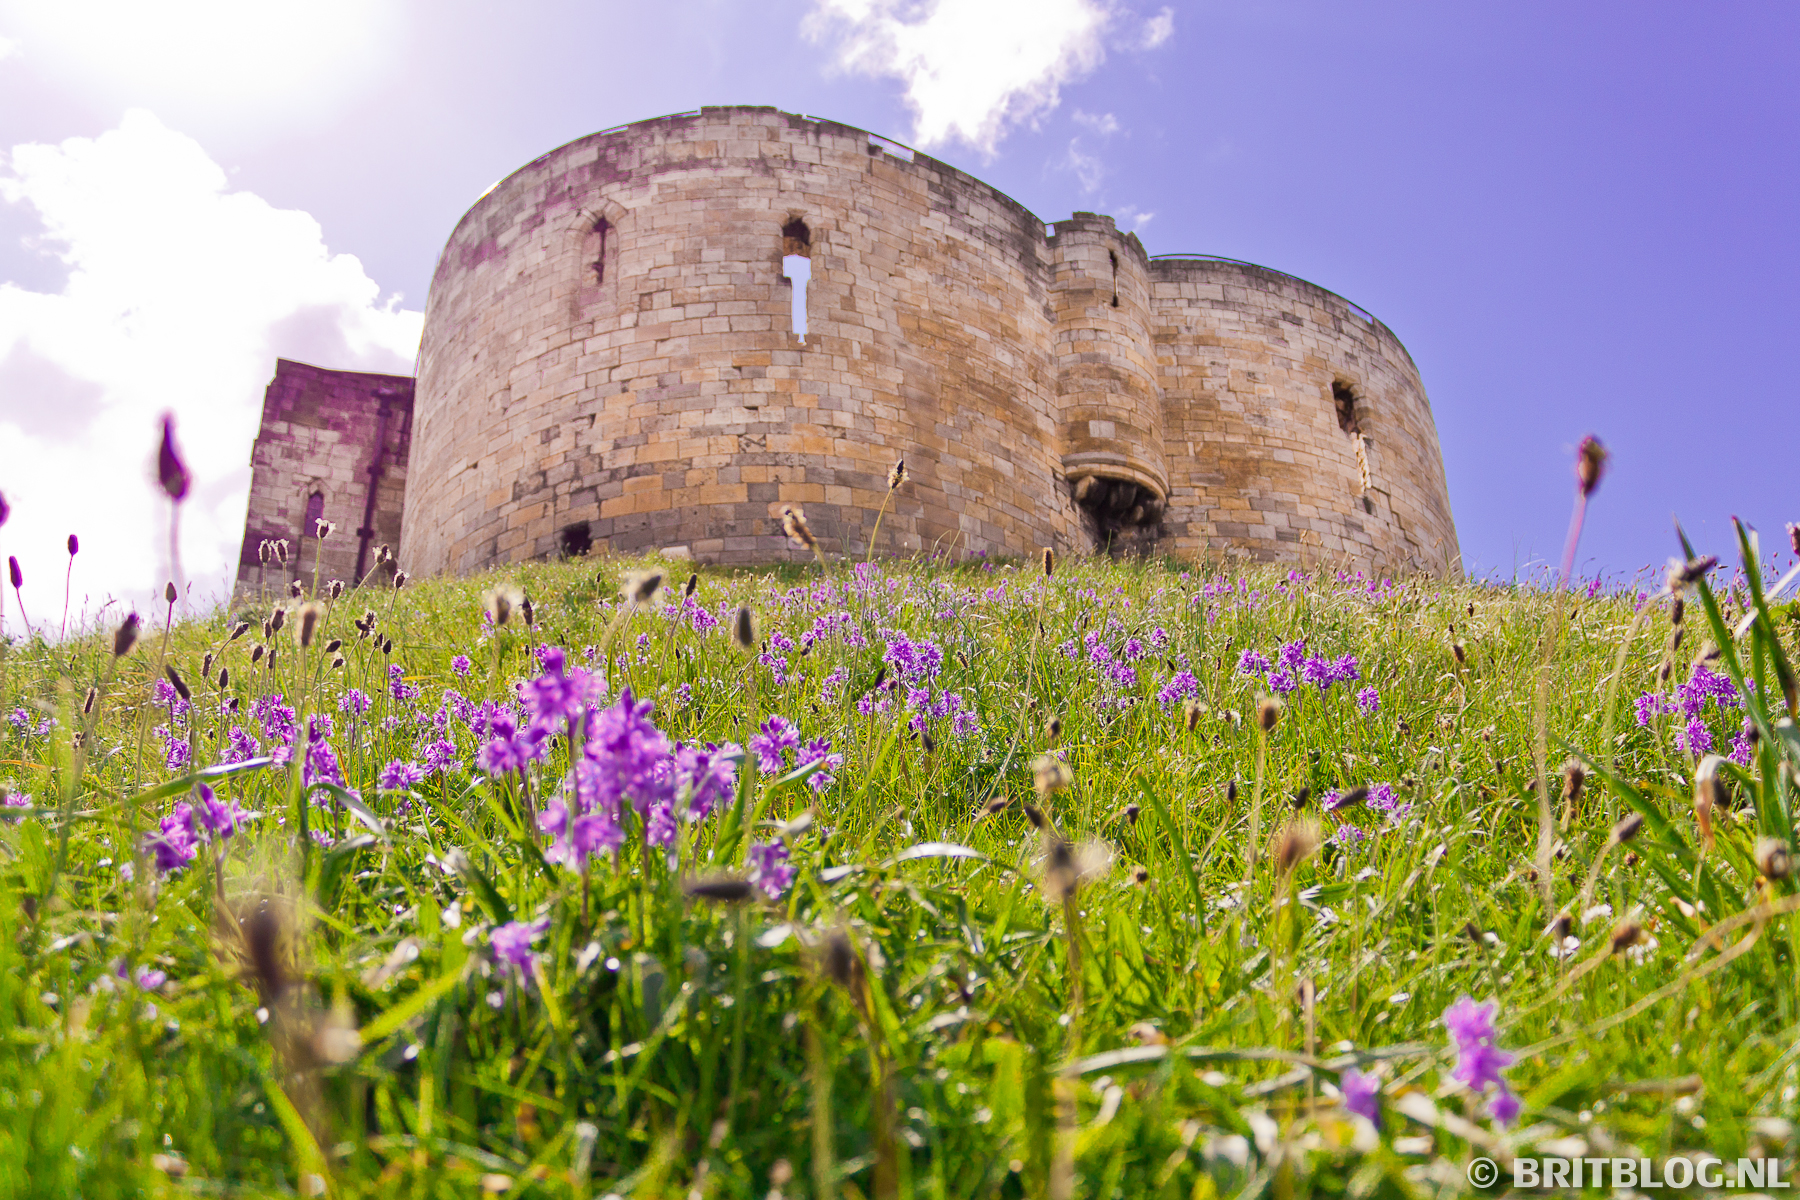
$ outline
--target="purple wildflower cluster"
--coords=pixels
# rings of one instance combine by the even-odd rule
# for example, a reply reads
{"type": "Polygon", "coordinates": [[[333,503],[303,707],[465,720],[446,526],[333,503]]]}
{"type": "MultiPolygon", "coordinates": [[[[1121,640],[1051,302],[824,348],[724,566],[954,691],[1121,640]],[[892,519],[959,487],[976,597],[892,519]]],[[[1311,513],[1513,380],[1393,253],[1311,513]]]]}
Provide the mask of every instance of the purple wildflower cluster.
{"type": "MultiPolygon", "coordinates": [[[[1368,786],[1366,795],[1361,801],[1361,806],[1385,818],[1389,828],[1406,816],[1414,805],[1401,801],[1390,783],[1376,783],[1368,786]]],[[[1372,831],[1346,821],[1340,824],[1329,840],[1333,844],[1348,850],[1368,838],[1372,831]]],[[[1325,812],[1334,814],[1347,809],[1351,796],[1333,788],[1322,797],[1320,803],[1325,812]]]]}
{"type": "Polygon", "coordinates": [[[533,941],[549,929],[549,922],[546,917],[534,922],[511,921],[490,931],[489,942],[497,963],[508,969],[528,987],[535,974],[536,955],[531,948],[533,941]]]}
{"type": "Polygon", "coordinates": [[[1521,1105],[1501,1073],[1514,1062],[1514,1055],[1497,1048],[1497,1035],[1493,1022],[1497,1009],[1497,1001],[1479,1005],[1470,997],[1464,994],[1444,1012],[1443,1019],[1458,1055],[1458,1063],[1451,1073],[1453,1078],[1479,1095],[1492,1086],[1496,1093],[1486,1102],[1489,1115],[1503,1125],[1510,1125],[1518,1116],[1521,1105]]]}
{"type": "Polygon", "coordinates": [[[530,718],[522,730],[511,715],[501,711],[486,716],[491,739],[483,749],[484,759],[523,768],[551,736],[564,732],[581,752],[560,791],[538,816],[539,829],[552,839],[547,858],[583,872],[592,856],[615,851],[625,842],[627,823],[635,816],[645,844],[667,847],[675,842],[680,820],[702,820],[733,793],[739,749],[734,746],[673,746],[649,718],[654,706],[624,690],[615,704],[603,707],[604,684],[581,668],[568,669],[562,650],[550,646],[540,657],[544,672],[520,688],[530,718]]]}
{"type": "Polygon", "coordinates": [[[823,761],[824,766],[808,777],[807,783],[817,792],[824,792],[836,781],[832,771],[842,766],[843,755],[831,753],[831,739],[822,737],[803,743],[798,727],[777,714],[767,719],[749,741],[749,748],[757,757],[759,772],[766,775],[778,773],[786,766],[789,753],[793,755],[792,766],[798,768],[823,761]]]}
{"type": "Polygon", "coordinates": [[[144,849],[153,857],[155,867],[160,873],[167,874],[180,870],[194,860],[203,841],[225,842],[241,828],[248,814],[233,801],[220,801],[212,789],[203,784],[196,787],[194,802],[183,801],[176,804],[171,813],[160,820],[158,831],[147,838],[144,849]]]}
{"type": "MultiPolygon", "coordinates": [[[[1637,724],[1647,727],[1654,718],[1663,715],[1680,715],[1683,724],[1676,732],[1676,747],[1691,755],[1700,756],[1713,752],[1714,737],[1704,717],[1705,706],[1711,701],[1716,709],[1741,708],[1741,698],[1730,678],[1702,663],[1696,665],[1689,680],[1678,686],[1670,693],[1645,692],[1636,699],[1637,724]]],[[[1752,744],[1747,732],[1741,732],[1733,742],[1733,761],[1748,763],[1752,744]]]]}
{"type": "MultiPolygon", "coordinates": [[[[56,723],[53,718],[45,717],[34,723],[29,712],[23,708],[17,708],[7,716],[7,722],[21,739],[47,736],[56,723]]],[[[166,690],[173,698],[175,690],[164,681],[158,679],[157,686],[166,690]]],[[[185,703],[176,698],[176,703],[182,704],[185,712],[185,703]]]]}
{"type": "Polygon", "coordinates": [[[1305,640],[1298,640],[1281,645],[1274,663],[1257,651],[1246,650],[1240,656],[1237,668],[1241,675],[1263,677],[1271,691],[1284,695],[1292,692],[1303,683],[1315,685],[1323,697],[1337,683],[1351,683],[1361,679],[1359,663],[1354,654],[1346,653],[1334,659],[1307,653],[1305,640]]]}

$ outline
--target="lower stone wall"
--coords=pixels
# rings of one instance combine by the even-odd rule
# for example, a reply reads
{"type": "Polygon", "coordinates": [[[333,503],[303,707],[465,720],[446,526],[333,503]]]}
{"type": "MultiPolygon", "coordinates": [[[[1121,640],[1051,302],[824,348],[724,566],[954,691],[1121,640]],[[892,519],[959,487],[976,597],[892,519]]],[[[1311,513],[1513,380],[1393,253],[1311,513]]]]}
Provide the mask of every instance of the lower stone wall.
{"type": "Polygon", "coordinates": [[[374,568],[378,545],[387,544],[398,553],[410,439],[414,382],[410,377],[331,370],[278,359],[274,378],[266,390],[260,431],[252,450],[252,480],[237,578],[237,593],[283,593],[290,579],[355,581],[360,553],[365,574],[374,568]],[[285,569],[274,562],[258,563],[261,542],[285,539],[291,547],[285,569]],[[307,528],[310,503],[335,529],[323,542],[307,528]],[[371,525],[363,524],[374,489],[371,525]]]}

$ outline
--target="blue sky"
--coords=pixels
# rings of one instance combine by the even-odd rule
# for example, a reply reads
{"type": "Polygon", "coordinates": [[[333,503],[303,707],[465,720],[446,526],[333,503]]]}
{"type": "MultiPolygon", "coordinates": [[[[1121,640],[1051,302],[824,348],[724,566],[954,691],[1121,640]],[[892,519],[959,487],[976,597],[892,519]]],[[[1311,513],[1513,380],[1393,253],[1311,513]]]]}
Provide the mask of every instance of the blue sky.
{"type": "Polygon", "coordinates": [[[435,256],[460,214],[489,184],[554,146],[597,129],[705,104],[769,104],[848,122],[911,143],[999,186],[1049,220],[1079,209],[1114,213],[1155,252],[1204,252],[1262,262],[1338,291],[1387,322],[1415,355],[1434,405],[1466,564],[1506,576],[1556,557],[1567,525],[1574,444],[1596,432],[1615,453],[1583,540],[1583,572],[1624,575],[1673,553],[1673,515],[1711,549],[1726,552],[1732,513],[1759,525],[1772,548],[1800,515],[1795,194],[1800,193],[1800,9],[1791,5],[1158,3],[1153,0],[799,0],[756,5],[698,0],[651,5],[314,0],[306,5],[85,0],[0,3],[0,486],[16,509],[0,543],[25,563],[33,615],[61,608],[62,539],[83,536],[77,595],[144,594],[161,578],[159,515],[140,487],[157,412],[175,409],[199,479],[183,549],[196,585],[221,590],[239,536],[255,415],[276,354],[347,367],[406,370],[435,256]]]}

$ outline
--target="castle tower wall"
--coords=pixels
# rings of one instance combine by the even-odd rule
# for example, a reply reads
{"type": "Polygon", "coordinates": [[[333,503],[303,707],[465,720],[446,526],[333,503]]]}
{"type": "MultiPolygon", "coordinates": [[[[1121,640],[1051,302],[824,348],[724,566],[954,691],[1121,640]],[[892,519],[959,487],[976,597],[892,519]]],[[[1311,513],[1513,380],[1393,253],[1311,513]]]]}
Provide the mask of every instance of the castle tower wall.
{"type": "Polygon", "coordinates": [[[332,370],[278,359],[275,376],[266,390],[260,429],[251,454],[252,478],[237,581],[238,595],[255,594],[260,586],[283,595],[290,579],[329,581],[353,582],[373,569],[378,546],[399,547],[415,384],[411,377],[332,370]],[[291,546],[285,571],[273,561],[259,565],[258,548],[263,541],[285,540],[291,546]],[[322,542],[310,527],[316,517],[336,527],[322,542]]]}
{"type": "Polygon", "coordinates": [[[1381,323],[1332,292],[1280,272],[1228,260],[1170,256],[1149,261],[1155,342],[1160,374],[1171,488],[1164,529],[1174,553],[1242,553],[1263,561],[1319,562],[1387,571],[1456,569],[1459,553],[1435,426],[1418,370],[1400,341],[1381,323]]]}
{"type": "Polygon", "coordinates": [[[1111,217],[1079,212],[1070,219],[1055,223],[1052,301],[1056,314],[1055,355],[1063,470],[1071,484],[1090,476],[1135,482],[1161,499],[1168,495],[1169,478],[1164,451],[1163,406],[1151,336],[1149,261],[1135,234],[1119,234],[1111,217]]]}
{"type": "Polygon", "coordinates": [[[836,124],[765,109],[729,107],[643,122],[564,145],[501,182],[470,209],[448,242],[432,284],[421,347],[416,452],[403,529],[409,570],[461,570],[556,553],[683,546],[705,562],[749,563],[805,554],[779,540],[779,510],[797,503],[829,552],[862,553],[896,460],[904,455],[910,478],[883,520],[878,554],[929,551],[1030,553],[1037,545],[1080,546],[1081,521],[1061,482],[1060,414],[1050,298],[1051,256],[1042,222],[1010,199],[955,169],[836,124]],[[802,251],[808,262],[805,340],[796,334],[783,258],[802,251]]]}

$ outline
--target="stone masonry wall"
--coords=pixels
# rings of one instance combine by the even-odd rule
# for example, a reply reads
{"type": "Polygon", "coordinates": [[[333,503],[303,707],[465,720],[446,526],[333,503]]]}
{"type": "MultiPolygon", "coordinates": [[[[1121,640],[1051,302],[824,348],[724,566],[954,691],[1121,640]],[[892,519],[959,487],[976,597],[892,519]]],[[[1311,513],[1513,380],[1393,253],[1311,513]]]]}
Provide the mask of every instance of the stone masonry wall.
{"type": "Polygon", "coordinates": [[[978,179],[851,127],[765,108],[734,107],[657,118],[582,138],[527,165],[482,196],[454,230],[433,278],[420,351],[416,432],[410,380],[280,363],[266,399],[239,582],[255,581],[257,542],[279,536],[301,546],[307,498],[317,491],[338,534],[295,555],[289,573],[352,578],[372,466],[378,468],[369,544],[395,543],[408,570],[427,574],[586,551],[681,548],[703,562],[750,563],[806,556],[779,536],[782,506],[799,505],[828,552],[856,555],[867,545],[894,461],[904,456],[910,477],[882,520],[876,553],[1088,551],[1103,545],[1393,570],[1453,570],[1459,556],[1434,425],[1417,369],[1388,329],[1340,297],[1287,275],[1243,263],[1187,257],[1153,259],[1109,218],[1082,212],[1052,227],[978,179]],[[784,277],[784,255],[806,257],[804,338],[790,315],[799,282],[784,277]]]}
{"type": "Polygon", "coordinates": [[[240,595],[266,587],[273,595],[283,592],[289,579],[312,581],[316,559],[319,580],[357,581],[359,552],[363,552],[365,574],[374,568],[377,547],[384,543],[399,549],[415,383],[408,377],[331,370],[278,359],[274,378],[266,390],[260,431],[252,452],[252,484],[236,586],[240,595]],[[260,568],[257,549],[263,540],[286,539],[291,548],[285,573],[273,561],[260,568]],[[322,543],[306,528],[309,498],[319,495],[323,519],[336,527],[322,543]],[[372,486],[375,492],[372,522],[364,527],[372,486]]]}
{"type": "Polygon", "coordinates": [[[779,539],[779,509],[798,504],[829,552],[862,553],[885,494],[888,471],[904,455],[910,477],[882,523],[880,551],[1020,552],[1079,543],[1079,521],[1061,481],[1056,380],[1052,356],[1051,259],[1043,224],[1011,199],[939,162],[890,154],[862,131],[767,109],[729,108],[647,122],[574,142],[524,168],[480,200],[454,232],[432,284],[421,351],[418,468],[405,505],[409,568],[458,571],[564,551],[684,546],[703,561],[748,563],[801,554],[779,539]],[[804,222],[812,266],[805,341],[792,328],[783,229],[804,222]]]}
{"type": "Polygon", "coordinates": [[[1434,422],[1417,369],[1404,348],[1387,328],[1333,293],[1279,272],[1239,262],[1173,257],[1150,260],[1152,300],[1172,491],[1163,530],[1175,553],[1238,552],[1263,561],[1302,561],[1387,570],[1453,571],[1460,558],[1434,422]],[[1355,434],[1342,428],[1333,396],[1334,383],[1355,396],[1355,434]]]}

